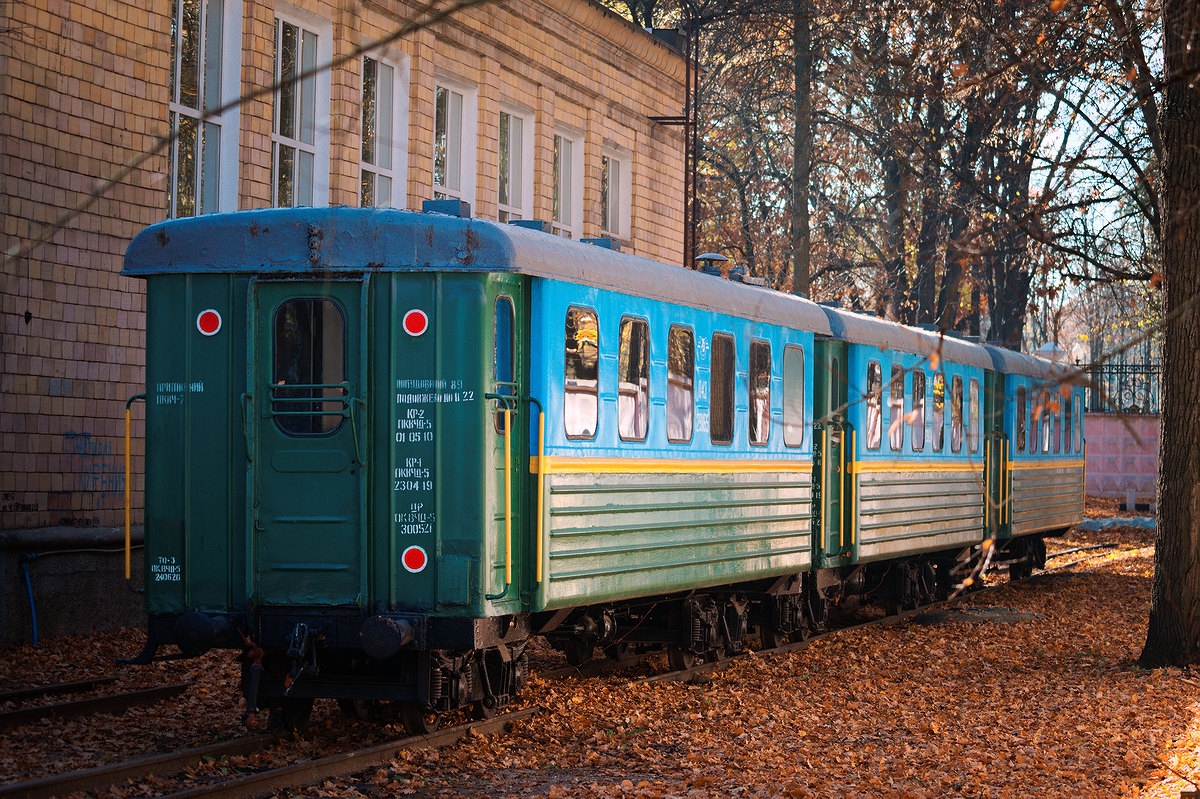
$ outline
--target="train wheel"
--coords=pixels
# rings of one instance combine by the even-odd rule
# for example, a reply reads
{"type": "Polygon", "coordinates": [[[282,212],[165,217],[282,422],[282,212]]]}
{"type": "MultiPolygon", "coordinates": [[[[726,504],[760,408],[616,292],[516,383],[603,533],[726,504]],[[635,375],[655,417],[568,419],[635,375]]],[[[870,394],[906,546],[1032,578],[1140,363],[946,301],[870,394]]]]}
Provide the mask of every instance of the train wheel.
{"type": "Polygon", "coordinates": [[[402,717],[404,725],[411,735],[425,735],[436,731],[440,723],[440,716],[438,711],[425,705],[409,701],[402,706],[402,717]]]}
{"type": "Polygon", "coordinates": [[[338,706],[345,715],[362,720],[368,720],[373,714],[376,709],[376,704],[373,700],[351,699],[337,699],[338,706]]]}
{"type": "Polygon", "coordinates": [[[473,720],[482,721],[490,719],[496,716],[498,712],[497,707],[488,705],[484,700],[470,704],[469,715],[473,720]]]}
{"type": "Polygon", "coordinates": [[[674,671],[682,671],[692,668],[696,663],[698,659],[694,653],[677,645],[668,645],[666,649],[668,667],[674,671]]]}
{"type": "Polygon", "coordinates": [[[314,702],[313,698],[285,698],[280,706],[271,708],[269,726],[273,729],[290,732],[303,730],[307,727],[310,720],[314,702]]]}
{"type": "Polygon", "coordinates": [[[594,645],[582,639],[573,637],[566,640],[564,647],[564,651],[568,664],[572,666],[579,666],[592,659],[594,650],[594,645]]]}
{"type": "Polygon", "coordinates": [[[775,627],[770,625],[760,625],[760,638],[762,649],[775,649],[783,646],[790,642],[792,636],[775,627]]]}
{"type": "Polygon", "coordinates": [[[632,645],[625,643],[614,643],[606,646],[603,651],[606,657],[614,661],[620,662],[630,657],[634,654],[634,649],[632,645]]]}

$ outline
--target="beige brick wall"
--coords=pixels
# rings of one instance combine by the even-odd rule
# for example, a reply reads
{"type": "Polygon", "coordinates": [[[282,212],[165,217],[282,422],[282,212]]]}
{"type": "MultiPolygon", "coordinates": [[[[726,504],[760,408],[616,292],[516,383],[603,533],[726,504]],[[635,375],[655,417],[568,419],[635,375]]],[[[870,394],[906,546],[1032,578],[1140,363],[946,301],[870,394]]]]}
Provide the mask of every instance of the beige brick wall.
{"type": "MultiPolygon", "coordinates": [[[[118,275],[125,246],[138,230],[163,216],[166,157],[154,148],[164,131],[169,22],[160,4],[149,10],[121,3],[36,1],[4,4],[6,33],[0,49],[0,229],[4,254],[0,290],[0,529],[62,525],[85,527],[119,525],[123,516],[124,407],[127,397],[141,391],[144,358],[142,285],[118,275]]],[[[141,475],[140,441],[134,447],[134,472],[141,475]]]]}
{"type": "MultiPolygon", "coordinates": [[[[125,400],[144,389],[144,298],[142,282],[119,276],[123,253],[132,236],[167,213],[167,158],[160,139],[167,131],[171,3],[143,4],[125,0],[26,0],[3,3],[8,33],[0,48],[0,222],[4,255],[0,297],[0,530],[54,526],[119,526],[123,522],[125,400]]],[[[538,217],[549,220],[554,126],[563,123],[584,134],[584,236],[600,236],[599,173],[602,148],[615,147],[632,154],[632,231],[623,249],[676,264],[682,258],[683,144],[681,129],[658,126],[649,117],[677,115],[682,107],[684,66],[681,58],[647,34],[586,0],[543,0],[531,3],[489,3],[393,41],[389,51],[408,60],[409,72],[407,207],[417,210],[432,195],[433,101],[436,79],[450,77],[477,90],[474,213],[496,219],[498,114],[502,103],[528,109],[534,114],[534,208],[538,217]]],[[[361,140],[361,45],[384,38],[411,22],[411,5],[395,0],[365,0],[361,3],[296,0],[291,6],[330,21],[333,57],[343,59],[331,74],[328,116],[330,204],[357,205],[361,140]]],[[[240,209],[270,205],[273,97],[261,91],[272,83],[275,2],[243,0],[241,79],[243,95],[260,94],[241,106],[236,193],[240,209]]],[[[140,522],[142,480],[141,405],[134,405],[133,472],[134,522],[140,522]]]]}

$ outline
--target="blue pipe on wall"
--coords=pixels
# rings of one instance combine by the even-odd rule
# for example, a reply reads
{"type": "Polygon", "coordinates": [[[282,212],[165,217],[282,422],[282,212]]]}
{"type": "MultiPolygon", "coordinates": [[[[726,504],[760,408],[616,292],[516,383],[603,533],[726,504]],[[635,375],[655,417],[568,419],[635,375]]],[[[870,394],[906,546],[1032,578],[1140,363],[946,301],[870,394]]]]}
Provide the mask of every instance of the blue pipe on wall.
{"type": "Polygon", "coordinates": [[[28,596],[30,610],[32,629],[32,642],[34,646],[38,646],[39,638],[38,625],[36,609],[29,566],[29,563],[38,557],[35,553],[26,553],[21,556],[20,561],[28,596]]]}

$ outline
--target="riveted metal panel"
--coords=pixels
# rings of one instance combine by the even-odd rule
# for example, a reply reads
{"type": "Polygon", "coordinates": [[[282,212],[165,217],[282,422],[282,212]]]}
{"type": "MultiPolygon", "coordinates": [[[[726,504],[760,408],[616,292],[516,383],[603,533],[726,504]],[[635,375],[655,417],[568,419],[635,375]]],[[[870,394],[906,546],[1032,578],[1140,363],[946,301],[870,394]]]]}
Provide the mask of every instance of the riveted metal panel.
{"type": "Polygon", "coordinates": [[[709,473],[664,473],[620,474],[588,472],[549,475],[546,513],[548,577],[544,587],[544,607],[553,608],[748,580],[805,570],[811,566],[811,462],[799,463],[795,472],[731,474],[709,473]]]}
{"type": "Polygon", "coordinates": [[[982,465],[977,469],[941,471],[873,471],[860,473],[858,494],[859,524],[858,537],[860,560],[867,561],[893,556],[937,551],[979,543],[983,537],[984,496],[982,465]]]}
{"type": "Polygon", "coordinates": [[[1013,488],[1010,500],[1012,513],[1012,528],[1014,536],[1068,528],[1081,522],[1084,517],[1084,466],[1082,461],[1069,461],[1060,463],[1020,464],[1012,469],[1013,488]]]}

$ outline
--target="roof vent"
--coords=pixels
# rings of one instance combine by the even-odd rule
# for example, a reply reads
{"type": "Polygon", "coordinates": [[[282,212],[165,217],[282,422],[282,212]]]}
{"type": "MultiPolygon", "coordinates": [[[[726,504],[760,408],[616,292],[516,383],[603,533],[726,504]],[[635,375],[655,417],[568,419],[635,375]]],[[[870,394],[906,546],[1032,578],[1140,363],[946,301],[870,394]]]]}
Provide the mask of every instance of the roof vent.
{"type": "Polygon", "coordinates": [[[471,218],[471,206],[467,201],[456,199],[436,199],[423,201],[421,210],[425,213],[434,213],[463,218],[471,218]]]}
{"type": "Polygon", "coordinates": [[[767,286],[767,282],[764,278],[750,276],[745,266],[738,266],[731,269],[728,277],[734,281],[753,286],[763,287],[767,286]]]}
{"type": "Polygon", "coordinates": [[[597,238],[582,238],[580,242],[619,252],[621,249],[621,243],[619,239],[608,237],[601,237],[597,238]]]}
{"type": "Polygon", "coordinates": [[[712,252],[701,254],[694,259],[700,264],[699,269],[702,273],[717,276],[722,276],[720,264],[728,261],[727,257],[718,253],[712,252]]]}
{"type": "Polygon", "coordinates": [[[546,233],[551,233],[551,223],[543,220],[523,219],[509,220],[510,225],[522,228],[531,229],[546,233]]]}

